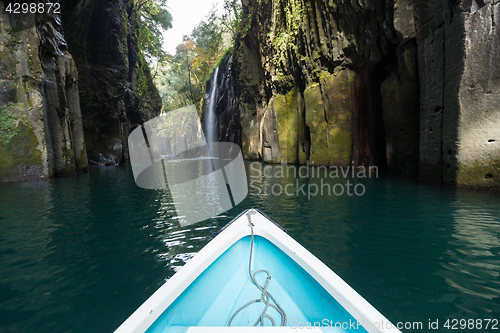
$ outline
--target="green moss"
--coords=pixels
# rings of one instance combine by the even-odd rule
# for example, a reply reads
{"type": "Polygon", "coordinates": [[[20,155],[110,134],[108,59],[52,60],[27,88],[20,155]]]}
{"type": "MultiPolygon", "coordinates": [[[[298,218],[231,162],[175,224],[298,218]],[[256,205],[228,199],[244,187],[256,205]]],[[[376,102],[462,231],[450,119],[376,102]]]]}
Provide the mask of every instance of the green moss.
{"type": "Polygon", "coordinates": [[[139,60],[137,63],[136,67],[137,75],[137,94],[139,99],[147,100],[147,97],[149,89],[148,88],[148,84],[149,82],[148,77],[145,73],[144,69],[141,67],[146,66],[147,63],[142,52],[138,53],[139,60]]]}
{"type": "Polygon", "coordinates": [[[250,2],[249,7],[249,14],[245,15],[242,16],[241,21],[237,29],[239,36],[240,34],[240,39],[243,40],[250,30],[252,26],[252,22],[254,18],[257,13],[257,10],[259,6],[259,2],[250,2]]]}
{"type": "Polygon", "coordinates": [[[477,161],[471,164],[459,163],[457,171],[457,185],[470,186],[499,187],[500,187],[500,156],[498,156],[496,160],[485,159],[477,161]]]}
{"type": "Polygon", "coordinates": [[[306,124],[310,130],[311,145],[310,150],[310,165],[329,165],[328,141],[327,138],[328,127],[326,122],[322,97],[320,87],[318,83],[314,83],[307,87],[304,92],[304,96],[306,107],[306,124]]]}
{"type": "Polygon", "coordinates": [[[8,57],[9,55],[9,53],[5,48],[3,52],[0,52],[0,61],[4,62],[8,57]]]}
{"type": "Polygon", "coordinates": [[[278,13],[282,13],[285,15],[276,15],[276,21],[275,29],[268,33],[268,38],[272,47],[274,52],[271,59],[276,67],[276,75],[272,78],[277,81],[283,77],[283,71],[286,66],[286,61],[287,55],[290,49],[297,51],[297,44],[296,40],[301,30],[302,24],[302,19],[305,13],[305,9],[301,0],[290,0],[286,1],[280,0],[275,0],[273,3],[273,12],[278,13]]]}
{"type": "Polygon", "coordinates": [[[18,118],[13,114],[11,109],[7,106],[0,106],[0,143],[8,144],[11,140],[18,132],[18,126],[16,126],[16,122],[18,122],[18,118]]]}
{"type": "Polygon", "coordinates": [[[354,90],[350,81],[351,75],[349,71],[343,71],[338,74],[334,75],[324,72],[319,73],[320,83],[315,83],[308,86],[304,93],[306,108],[306,123],[310,130],[311,138],[310,159],[311,165],[341,165],[346,166],[350,164],[352,148],[351,117],[353,106],[352,95],[354,90]]]}
{"type": "Polygon", "coordinates": [[[330,160],[330,164],[335,165],[341,165],[346,166],[350,164],[352,148],[351,122],[353,107],[353,95],[354,87],[353,76],[348,70],[344,70],[335,75],[322,75],[320,80],[324,94],[327,96],[328,102],[325,106],[329,130],[328,135],[328,140],[330,160]]]}
{"type": "Polygon", "coordinates": [[[87,166],[87,159],[86,150],[82,148],[80,152],[80,154],[78,160],[76,161],[77,163],[77,165],[80,169],[83,166],[87,166]]]}
{"type": "Polygon", "coordinates": [[[33,107],[33,104],[29,95],[29,90],[25,81],[23,81],[23,89],[29,106],[32,107],[33,107]]]}
{"type": "Polygon", "coordinates": [[[12,53],[15,48],[20,44],[22,43],[22,40],[20,36],[20,31],[16,31],[13,27],[8,27],[4,29],[7,33],[8,37],[6,42],[4,45],[10,50],[8,51],[12,53]]]}
{"type": "Polygon", "coordinates": [[[249,137],[245,134],[243,132],[242,137],[242,151],[244,159],[248,159],[249,158],[250,146],[250,142],[249,137]]]}
{"type": "Polygon", "coordinates": [[[274,100],[274,107],[277,123],[278,137],[281,157],[283,162],[294,163],[298,163],[298,148],[299,144],[298,140],[299,136],[299,113],[297,103],[297,90],[293,89],[285,95],[275,95],[274,100]]]}
{"type": "Polygon", "coordinates": [[[20,122],[17,127],[17,130],[15,135],[8,143],[0,142],[0,180],[8,179],[13,176],[16,171],[17,166],[22,165],[29,165],[42,166],[42,152],[35,148],[39,145],[33,129],[29,123],[20,122]]]}
{"type": "Polygon", "coordinates": [[[232,47],[230,47],[226,49],[222,55],[212,67],[209,72],[205,80],[205,84],[209,81],[211,76],[213,72],[220,64],[223,59],[229,54],[233,54],[234,50],[234,48],[232,47]]]}
{"type": "Polygon", "coordinates": [[[315,60],[319,59],[320,57],[320,55],[317,49],[314,49],[312,56],[312,59],[315,60]]]}
{"type": "Polygon", "coordinates": [[[342,130],[338,128],[331,128],[329,131],[329,144],[330,164],[335,165],[348,165],[350,161],[351,152],[352,144],[352,139],[351,132],[349,131],[342,130]]]}

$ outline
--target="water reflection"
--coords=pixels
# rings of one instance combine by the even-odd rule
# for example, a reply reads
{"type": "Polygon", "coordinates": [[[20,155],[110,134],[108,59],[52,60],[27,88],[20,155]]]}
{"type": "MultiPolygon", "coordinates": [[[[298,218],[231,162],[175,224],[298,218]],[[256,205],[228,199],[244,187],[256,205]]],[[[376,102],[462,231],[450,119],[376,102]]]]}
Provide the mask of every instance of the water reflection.
{"type": "MultiPolygon", "coordinates": [[[[155,250],[157,260],[163,263],[170,268],[177,271],[217,234],[219,228],[219,224],[218,220],[227,220],[227,216],[214,217],[206,221],[192,225],[183,226],[179,223],[172,197],[168,190],[160,190],[156,199],[160,204],[155,220],[153,222],[154,228],[158,229],[158,234],[154,237],[162,243],[161,247],[155,250]]],[[[211,193],[210,189],[207,189],[207,196],[211,193]]]]}
{"type": "Polygon", "coordinates": [[[256,163],[249,170],[254,169],[247,206],[258,207],[288,229],[289,234],[317,256],[350,284],[363,296],[392,321],[419,321],[427,323],[428,319],[467,318],[496,317],[500,314],[499,245],[500,198],[496,194],[475,193],[421,184],[413,180],[378,177],[361,179],[350,176],[346,179],[323,177],[298,178],[283,176],[273,177],[282,166],[265,166],[267,173],[256,163]],[[272,188],[276,183],[282,188],[293,183],[295,188],[302,186],[330,184],[332,189],[336,184],[345,184],[346,180],[364,185],[367,191],[362,195],[318,195],[309,199],[307,195],[273,195],[272,188]]]}
{"type": "Polygon", "coordinates": [[[448,260],[440,265],[444,268],[437,273],[443,277],[449,286],[465,296],[455,300],[455,305],[462,314],[469,316],[476,313],[479,307],[489,313],[500,313],[500,279],[500,266],[498,258],[500,246],[500,218],[494,216],[487,210],[471,204],[465,199],[460,198],[452,205],[455,209],[453,213],[454,220],[453,229],[446,253],[448,260]],[[474,303],[466,301],[474,298],[474,303]]]}
{"type": "MultiPolygon", "coordinates": [[[[254,164],[255,173],[247,162],[247,174],[253,182],[248,197],[239,205],[223,214],[186,227],[180,225],[169,190],[146,190],[136,187],[130,167],[92,169],[89,175],[56,179],[50,181],[7,184],[0,184],[0,332],[111,332],[158,288],[216,236],[220,228],[246,208],[259,208],[287,229],[288,233],[338,274],[391,321],[426,321],[438,319],[443,322],[448,318],[500,318],[500,196],[425,185],[412,180],[392,178],[340,179],[328,177],[264,177],[261,164],[254,164]],[[367,191],[362,196],[334,195],[294,195],[272,195],[272,186],[284,188],[290,184],[300,187],[343,184],[347,180],[364,185],[367,191]]],[[[275,175],[279,166],[269,166],[267,173],[275,175]]],[[[204,193],[211,193],[208,187],[204,193]]]]}

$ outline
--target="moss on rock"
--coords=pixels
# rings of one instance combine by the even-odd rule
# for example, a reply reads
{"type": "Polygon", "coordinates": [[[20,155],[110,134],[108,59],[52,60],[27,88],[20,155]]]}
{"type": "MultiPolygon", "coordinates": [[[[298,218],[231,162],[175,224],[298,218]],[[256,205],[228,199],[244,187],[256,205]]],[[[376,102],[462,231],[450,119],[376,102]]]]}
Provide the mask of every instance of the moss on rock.
{"type": "Polygon", "coordinates": [[[328,127],[328,148],[330,163],[332,165],[339,165],[346,166],[350,164],[352,147],[351,122],[353,106],[354,83],[352,79],[354,77],[349,70],[344,70],[335,75],[332,74],[322,75],[320,79],[325,106],[325,114],[328,127]]]}
{"type": "Polygon", "coordinates": [[[42,174],[43,169],[42,162],[42,153],[37,149],[38,141],[34,133],[33,127],[27,122],[19,121],[17,124],[15,134],[8,142],[0,142],[0,181],[6,181],[30,178],[39,178],[42,174]]]}
{"type": "Polygon", "coordinates": [[[500,188],[500,155],[496,159],[492,160],[488,159],[478,160],[470,164],[458,163],[457,178],[457,186],[468,186],[491,187],[500,188]]]}
{"type": "Polygon", "coordinates": [[[328,143],[327,136],[328,127],[326,122],[323,101],[319,83],[312,83],[304,91],[304,95],[306,110],[306,124],[310,130],[311,143],[310,152],[310,165],[329,165],[328,143]]]}
{"type": "Polygon", "coordinates": [[[329,145],[330,165],[340,165],[344,166],[349,165],[351,153],[352,141],[352,136],[350,131],[342,130],[337,127],[335,127],[330,129],[328,133],[329,145]]]}
{"type": "Polygon", "coordinates": [[[310,85],[305,89],[304,94],[306,113],[306,123],[310,130],[311,141],[310,160],[311,165],[340,165],[345,166],[350,164],[352,146],[351,117],[353,105],[353,83],[350,79],[351,75],[349,71],[343,71],[336,75],[325,73],[320,74],[320,83],[314,83],[310,85]]]}
{"type": "Polygon", "coordinates": [[[297,102],[297,91],[295,87],[285,95],[278,94],[274,96],[274,109],[276,117],[279,145],[282,162],[292,163],[294,164],[298,163],[298,154],[299,122],[300,120],[297,102]]]}
{"type": "Polygon", "coordinates": [[[242,133],[242,150],[243,156],[245,159],[249,159],[250,145],[250,141],[248,135],[247,135],[244,133],[242,133]]]}

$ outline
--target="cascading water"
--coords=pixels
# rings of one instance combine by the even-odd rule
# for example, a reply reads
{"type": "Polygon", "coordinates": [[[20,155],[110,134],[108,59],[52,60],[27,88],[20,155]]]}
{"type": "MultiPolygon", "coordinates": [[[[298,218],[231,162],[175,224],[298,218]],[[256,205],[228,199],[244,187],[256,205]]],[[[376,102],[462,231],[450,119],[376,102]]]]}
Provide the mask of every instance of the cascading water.
{"type": "Polygon", "coordinates": [[[210,81],[207,84],[206,93],[204,97],[204,107],[203,128],[207,142],[230,142],[242,146],[242,136],[239,111],[239,94],[238,85],[233,76],[232,54],[228,53],[225,57],[221,59],[219,66],[215,69],[210,77],[210,81]]]}
{"type": "Polygon", "coordinates": [[[217,80],[219,67],[216,67],[213,74],[211,81],[211,90],[209,98],[209,104],[206,115],[205,119],[206,139],[207,143],[219,141],[216,137],[215,117],[215,113],[217,86],[217,80]]]}

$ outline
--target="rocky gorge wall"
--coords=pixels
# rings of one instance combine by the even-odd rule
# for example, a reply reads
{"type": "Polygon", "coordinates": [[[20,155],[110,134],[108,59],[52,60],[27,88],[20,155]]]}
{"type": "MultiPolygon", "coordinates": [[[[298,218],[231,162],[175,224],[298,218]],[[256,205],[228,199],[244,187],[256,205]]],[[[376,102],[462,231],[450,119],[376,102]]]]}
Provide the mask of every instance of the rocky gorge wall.
{"type": "Polygon", "coordinates": [[[500,62],[499,43],[500,33],[497,26],[500,19],[500,3],[496,1],[464,1],[453,3],[443,1],[423,6],[416,2],[408,10],[412,9],[416,22],[413,35],[416,39],[418,47],[418,64],[421,87],[420,166],[420,177],[471,186],[500,186],[500,76],[496,67],[500,62]]]}
{"type": "Polygon", "coordinates": [[[90,165],[115,165],[129,162],[127,140],[131,128],[132,128],[160,114],[162,101],[153,83],[148,65],[144,58],[140,55],[137,37],[137,14],[132,10],[133,2],[126,0],[72,0],[62,3],[63,24],[69,50],[74,56],[79,72],[81,104],[85,137],[90,165]]]}
{"type": "Polygon", "coordinates": [[[499,77],[493,66],[498,63],[498,22],[499,2],[453,1],[415,1],[410,0],[347,2],[319,0],[274,0],[260,1],[242,0],[244,13],[243,30],[235,44],[235,72],[241,92],[239,106],[243,150],[246,157],[272,163],[295,163],[317,165],[375,165],[391,174],[416,176],[442,183],[477,186],[500,186],[500,143],[499,77]]]}
{"type": "Polygon", "coordinates": [[[50,177],[56,175],[66,175],[87,170],[87,159],[82,127],[78,89],[78,74],[71,54],[67,51],[66,42],[63,37],[60,19],[56,14],[42,14],[22,16],[18,14],[8,14],[2,1],[0,19],[0,169],[0,181],[50,177]]]}
{"type": "MultiPolygon", "coordinates": [[[[5,11],[7,0],[0,3],[0,181],[47,178],[58,175],[67,175],[86,171],[89,165],[115,165],[128,162],[127,138],[131,128],[159,114],[161,109],[161,99],[153,84],[147,63],[140,55],[137,39],[137,19],[129,1],[71,0],[61,2],[61,14],[10,14],[5,11]]],[[[38,4],[48,1],[34,1],[38,4]]]]}

